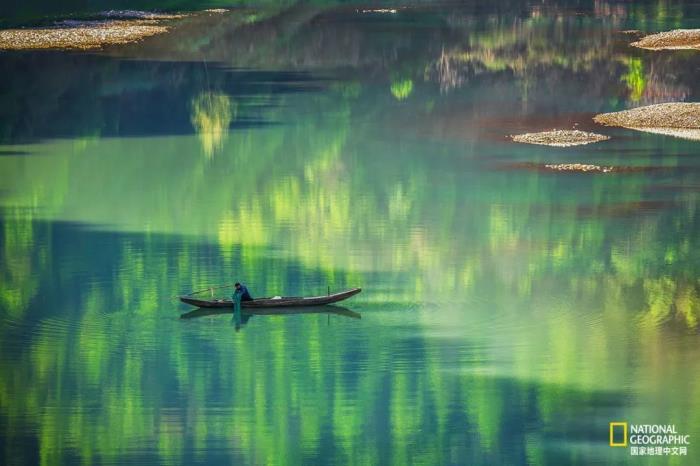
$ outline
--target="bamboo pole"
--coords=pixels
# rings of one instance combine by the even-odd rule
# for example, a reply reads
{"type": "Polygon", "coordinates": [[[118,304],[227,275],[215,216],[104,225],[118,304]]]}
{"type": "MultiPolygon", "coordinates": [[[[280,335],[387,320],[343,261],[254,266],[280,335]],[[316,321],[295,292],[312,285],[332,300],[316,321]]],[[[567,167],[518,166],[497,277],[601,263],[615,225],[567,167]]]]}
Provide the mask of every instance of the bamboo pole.
{"type": "Polygon", "coordinates": [[[222,288],[231,287],[234,285],[232,284],[219,284],[221,285],[212,286],[202,289],[191,292],[187,294],[187,296],[191,296],[197,294],[209,291],[213,294],[213,290],[222,288]]]}

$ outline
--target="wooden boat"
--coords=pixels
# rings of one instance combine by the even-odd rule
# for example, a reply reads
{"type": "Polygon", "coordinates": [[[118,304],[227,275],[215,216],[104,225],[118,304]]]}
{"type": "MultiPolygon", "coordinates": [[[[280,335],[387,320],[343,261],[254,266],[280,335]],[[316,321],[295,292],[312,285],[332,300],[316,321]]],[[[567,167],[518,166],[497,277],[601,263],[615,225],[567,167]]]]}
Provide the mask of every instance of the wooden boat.
{"type": "MultiPolygon", "coordinates": [[[[241,308],[252,308],[298,307],[317,306],[335,303],[344,300],[361,292],[361,288],[353,288],[340,292],[326,295],[309,297],[272,297],[260,298],[249,301],[245,301],[241,302],[241,308]]],[[[231,299],[203,299],[195,297],[191,295],[185,295],[178,298],[184,303],[203,308],[233,308],[233,303],[231,299]]]]}
{"type": "MultiPolygon", "coordinates": [[[[330,305],[321,305],[323,306],[303,307],[261,308],[249,308],[240,310],[245,315],[268,316],[278,316],[304,314],[330,314],[357,319],[361,319],[361,314],[350,310],[342,306],[330,305]]],[[[219,315],[230,314],[233,312],[230,308],[198,308],[185,313],[180,316],[181,319],[188,319],[219,315]]]]}

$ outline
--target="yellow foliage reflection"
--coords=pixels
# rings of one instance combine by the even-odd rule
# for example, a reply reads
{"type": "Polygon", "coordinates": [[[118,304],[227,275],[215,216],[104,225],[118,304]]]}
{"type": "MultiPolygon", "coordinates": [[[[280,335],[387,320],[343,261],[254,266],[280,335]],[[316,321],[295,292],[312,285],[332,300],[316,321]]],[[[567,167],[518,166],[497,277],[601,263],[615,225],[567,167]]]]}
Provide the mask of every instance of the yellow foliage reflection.
{"type": "Polygon", "coordinates": [[[199,138],[203,152],[207,157],[211,157],[216,153],[222,151],[228,135],[229,126],[236,117],[237,111],[237,105],[228,95],[220,93],[210,92],[203,92],[192,99],[191,106],[191,122],[199,138]]]}

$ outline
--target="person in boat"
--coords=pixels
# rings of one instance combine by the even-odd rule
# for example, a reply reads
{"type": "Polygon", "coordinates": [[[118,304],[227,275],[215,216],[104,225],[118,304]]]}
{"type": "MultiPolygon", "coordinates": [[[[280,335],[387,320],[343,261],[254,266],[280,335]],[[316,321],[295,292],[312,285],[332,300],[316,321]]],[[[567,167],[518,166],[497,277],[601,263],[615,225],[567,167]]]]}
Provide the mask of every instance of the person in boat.
{"type": "Polygon", "coordinates": [[[241,301],[252,301],[253,299],[249,291],[246,286],[238,282],[236,282],[234,286],[235,288],[235,292],[236,294],[240,294],[241,301]]]}

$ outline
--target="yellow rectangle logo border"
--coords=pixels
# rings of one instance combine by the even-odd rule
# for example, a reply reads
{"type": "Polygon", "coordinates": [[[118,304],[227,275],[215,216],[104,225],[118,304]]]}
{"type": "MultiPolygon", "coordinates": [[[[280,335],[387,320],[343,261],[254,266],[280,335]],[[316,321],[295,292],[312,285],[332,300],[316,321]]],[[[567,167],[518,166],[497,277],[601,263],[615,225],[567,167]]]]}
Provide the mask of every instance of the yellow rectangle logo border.
{"type": "Polygon", "coordinates": [[[627,447],[628,431],[628,422],[609,422],[610,433],[610,437],[609,439],[611,447],[627,447]],[[622,426],[624,435],[623,439],[624,439],[622,443],[614,443],[614,428],[622,426]]]}

